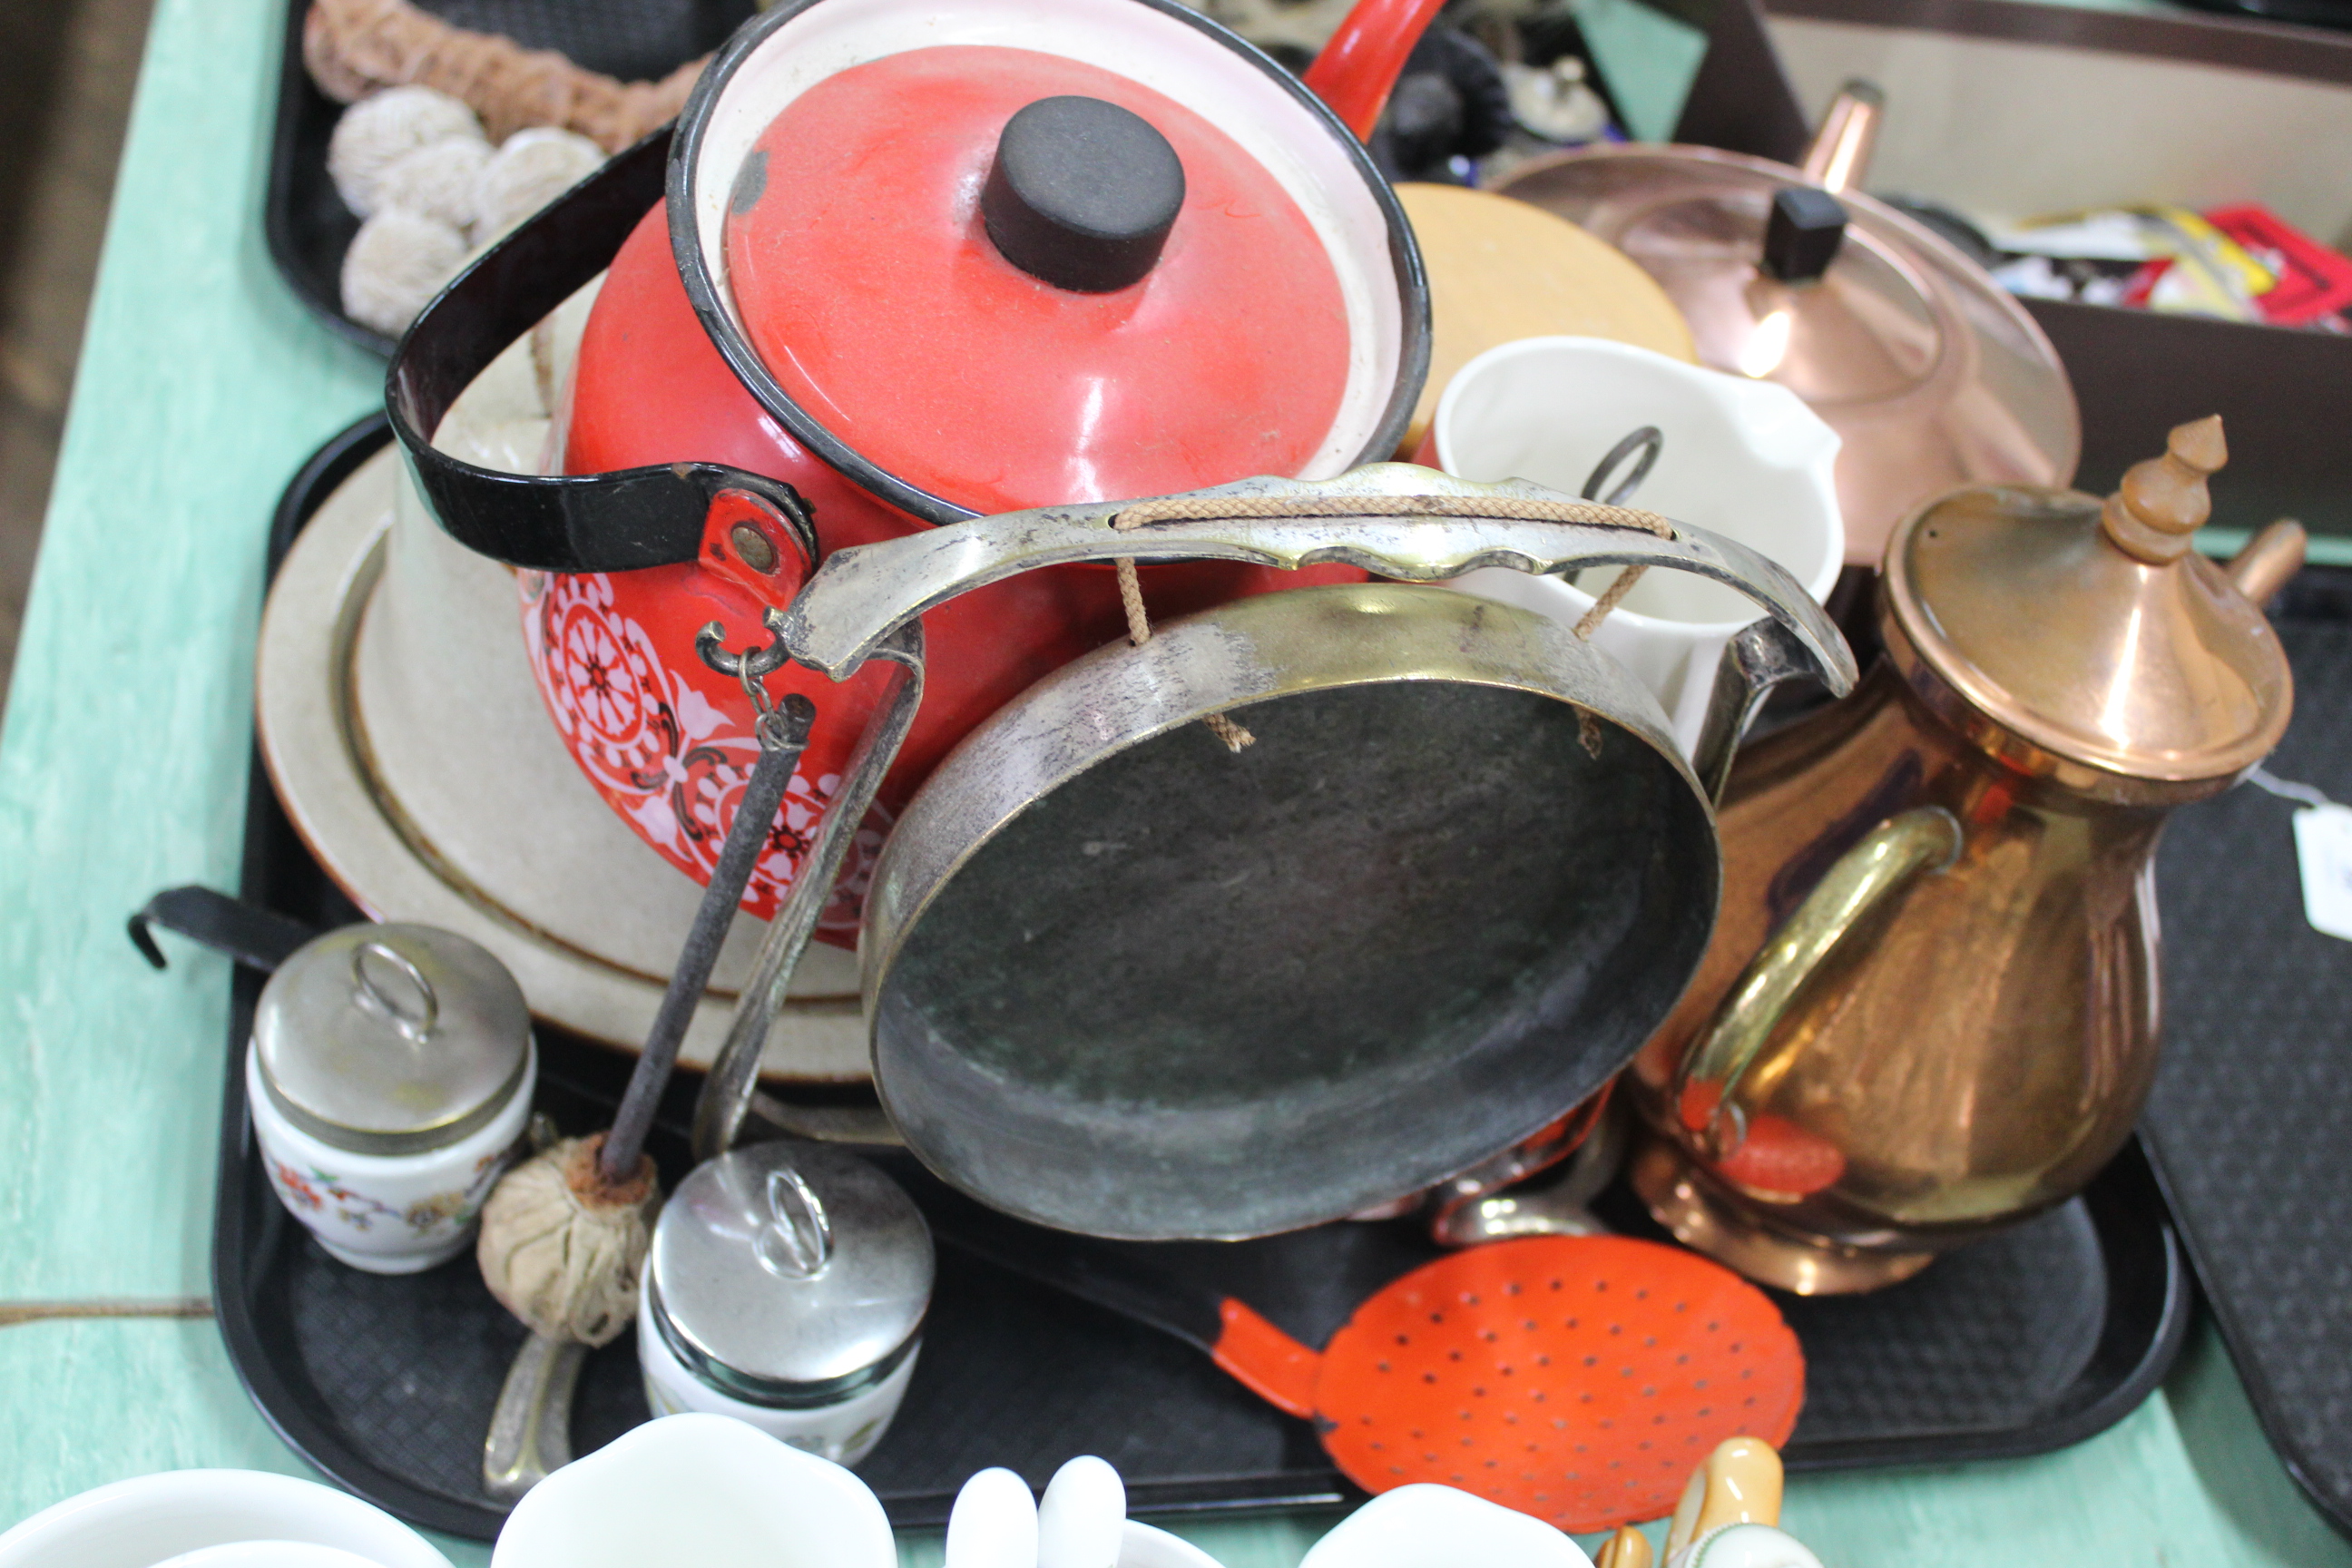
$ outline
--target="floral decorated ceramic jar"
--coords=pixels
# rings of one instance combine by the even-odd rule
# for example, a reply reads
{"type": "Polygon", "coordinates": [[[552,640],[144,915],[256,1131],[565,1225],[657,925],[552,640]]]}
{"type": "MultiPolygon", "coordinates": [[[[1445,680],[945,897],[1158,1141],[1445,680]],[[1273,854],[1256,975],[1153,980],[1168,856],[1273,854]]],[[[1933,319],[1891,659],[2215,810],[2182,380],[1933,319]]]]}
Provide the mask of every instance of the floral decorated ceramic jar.
{"type": "Polygon", "coordinates": [[[288,1208],[335,1258],[373,1273],[413,1273],[448,1260],[471,1245],[481,1205],[523,1142],[537,1064],[520,986],[495,956],[463,936],[426,926],[388,924],[345,927],[306,944],[275,973],[260,998],[246,1068],[248,1105],[270,1181],[288,1208]]]}

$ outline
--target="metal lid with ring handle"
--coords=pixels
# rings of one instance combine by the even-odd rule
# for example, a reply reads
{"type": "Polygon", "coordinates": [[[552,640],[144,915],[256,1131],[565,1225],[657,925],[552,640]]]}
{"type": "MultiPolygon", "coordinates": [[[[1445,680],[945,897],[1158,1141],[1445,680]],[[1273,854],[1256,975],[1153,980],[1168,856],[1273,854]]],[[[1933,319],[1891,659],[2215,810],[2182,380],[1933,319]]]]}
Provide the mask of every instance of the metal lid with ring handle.
{"type": "Polygon", "coordinates": [[[269,979],[257,1006],[253,1037],[262,1079],[272,1102],[300,1130],[334,1147],[359,1153],[392,1155],[425,1152],[457,1142],[493,1120],[524,1083],[530,1044],[530,1016],[520,984],[493,954],[465,937],[436,928],[409,924],[367,924],[332,931],[295,951],[269,979]]]}
{"type": "Polygon", "coordinates": [[[651,1325],[681,1362],[711,1385],[746,1403],[805,1409],[836,1403],[881,1383],[909,1355],[925,1320],[936,1266],[929,1226],[904,1191],[867,1162],[840,1150],[790,1140],[757,1143],[705,1163],[680,1184],[657,1222],[647,1262],[651,1325]]]}

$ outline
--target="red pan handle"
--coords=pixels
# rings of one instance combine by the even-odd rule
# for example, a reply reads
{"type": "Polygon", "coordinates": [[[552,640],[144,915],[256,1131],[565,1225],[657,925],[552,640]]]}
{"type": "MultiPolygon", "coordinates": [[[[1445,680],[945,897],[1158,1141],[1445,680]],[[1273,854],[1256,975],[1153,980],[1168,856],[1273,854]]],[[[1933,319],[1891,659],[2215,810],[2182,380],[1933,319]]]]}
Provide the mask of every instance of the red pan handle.
{"type": "Polygon", "coordinates": [[[1317,1396],[1321,1354],[1297,1341],[1243,1302],[1228,1297],[1219,1303],[1222,1330],[1210,1350],[1215,1363],[1250,1390],[1286,1413],[1305,1419],[1314,1420],[1318,1410],[1317,1396]]]}
{"type": "Polygon", "coordinates": [[[1304,81],[1360,140],[1369,140],[1408,58],[1444,0],[1360,0],[1305,74],[1304,81]]]}

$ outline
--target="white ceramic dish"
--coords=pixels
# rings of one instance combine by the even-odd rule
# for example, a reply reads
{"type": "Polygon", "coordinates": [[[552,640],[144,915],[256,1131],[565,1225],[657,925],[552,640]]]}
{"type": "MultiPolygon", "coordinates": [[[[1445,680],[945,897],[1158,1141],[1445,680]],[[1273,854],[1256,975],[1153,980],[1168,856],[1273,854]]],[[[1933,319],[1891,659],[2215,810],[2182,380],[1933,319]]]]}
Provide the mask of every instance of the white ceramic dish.
{"type": "MultiPolygon", "coordinates": [[[[1697,367],[1631,345],[1591,338],[1543,337],[1500,345],[1465,364],[1441,396],[1423,458],[1457,477],[1489,482],[1516,476],[1575,496],[1620,438],[1644,425],[1658,427],[1664,440],[1658,462],[1628,504],[1738,539],[1782,565],[1817,601],[1828,595],[1843,564],[1845,542],[1833,475],[1840,437],[1785,386],[1697,367]]],[[[1730,588],[1685,573],[1654,571],[1645,574],[1593,637],[1658,697],[1686,754],[1695,748],[1721,648],[1759,611],[1730,588]]],[[[1452,585],[1574,624],[1593,605],[1593,594],[1559,579],[1485,568],[1464,575],[1452,585]]],[[[1595,592],[1613,579],[1614,568],[1587,574],[1595,592]]]]}
{"type": "Polygon", "coordinates": [[[385,1512],[358,1499],[318,1483],[272,1473],[223,1469],[194,1469],[165,1472],[111,1483],[60,1502],[0,1534],[0,1568],[147,1568],[207,1548],[240,1542],[296,1542],[345,1552],[376,1568],[451,1568],[446,1559],[418,1534],[385,1512]]]}
{"type": "Polygon", "coordinates": [[[1171,1533],[1130,1519],[1123,1526],[1117,1568],[1223,1568],[1218,1560],[1201,1548],[1171,1533]]]}
{"type": "Polygon", "coordinates": [[[521,1083],[495,1118],[455,1143],[425,1152],[396,1155],[358,1153],[332,1147],[294,1124],[282,1111],[263,1083],[257,1050],[248,1045],[246,1060],[247,1100],[271,1184],[286,1208],[337,1259],[364,1271],[386,1274],[416,1273],[453,1258],[474,1242],[481,1206],[498,1178],[517,1155],[530,1116],[537,1068],[536,1047],[531,1046],[521,1083]]]}
{"type": "MultiPolygon", "coordinates": [[[[898,1568],[897,1544],[879,1500],[855,1473],[731,1418],[709,1413],[658,1417],[549,1476],[518,1503],[494,1545],[490,1568],[645,1568],[651,1563],[691,1563],[696,1568],[898,1568]]],[[[1222,1568],[1215,1558],[1179,1537],[1129,1519],[1121,1527],[1117,1568],[1222,1568]]],[[[1034,1520],[1027,1531],[1034,1559],[1034,1520]]]]}
{"type": "Polygon", "coordinates": [[[1672,1559],[1665,1568],[1823,1568],[1819,1559],[1803,1544],[1777,1528],[1755,1522],[1738,1522],[1721,1526],[1701,1537],[1672,1559]]]}

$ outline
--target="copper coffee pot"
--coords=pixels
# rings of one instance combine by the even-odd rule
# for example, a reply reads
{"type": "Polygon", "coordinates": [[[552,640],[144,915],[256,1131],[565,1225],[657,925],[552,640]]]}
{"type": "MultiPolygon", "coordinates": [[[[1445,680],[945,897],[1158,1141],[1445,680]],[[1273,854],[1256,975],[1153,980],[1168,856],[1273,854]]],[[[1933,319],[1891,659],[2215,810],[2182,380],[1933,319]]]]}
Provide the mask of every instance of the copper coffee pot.
{"type": "Polygon", "coordinates": [[[2287,727],[2292,698],[2288,664],[2260,606],[2302,563],[2303,529],[2275,522],[2225,570],[2189,551],[2210,508],[2205,480],[2226,458],[2219,417],[2175,428],[2164,457],[2136,466],[2108,500],[2041,486],[1970,486],[1916,510],[1895,527],[1884,562],[1879,621],[1887,653],[1851,698],[1761,741],[1739,757],[1720,813],[1726,877],[1720,920],[1696,982],[1630,1074],[1654,1139],[1635,1162],[1634,1184],[1657,1217],[1686,1243],[1763,1281],[1801,1293],[1865,1290],[1909,1277],[1937,1254],[2063,1202],[2113,1156],[2137,1118],[2156,1066],[2160,998],[2153,853],[2168,809],[2225,790],[2270,752],[2287,727]]]}

